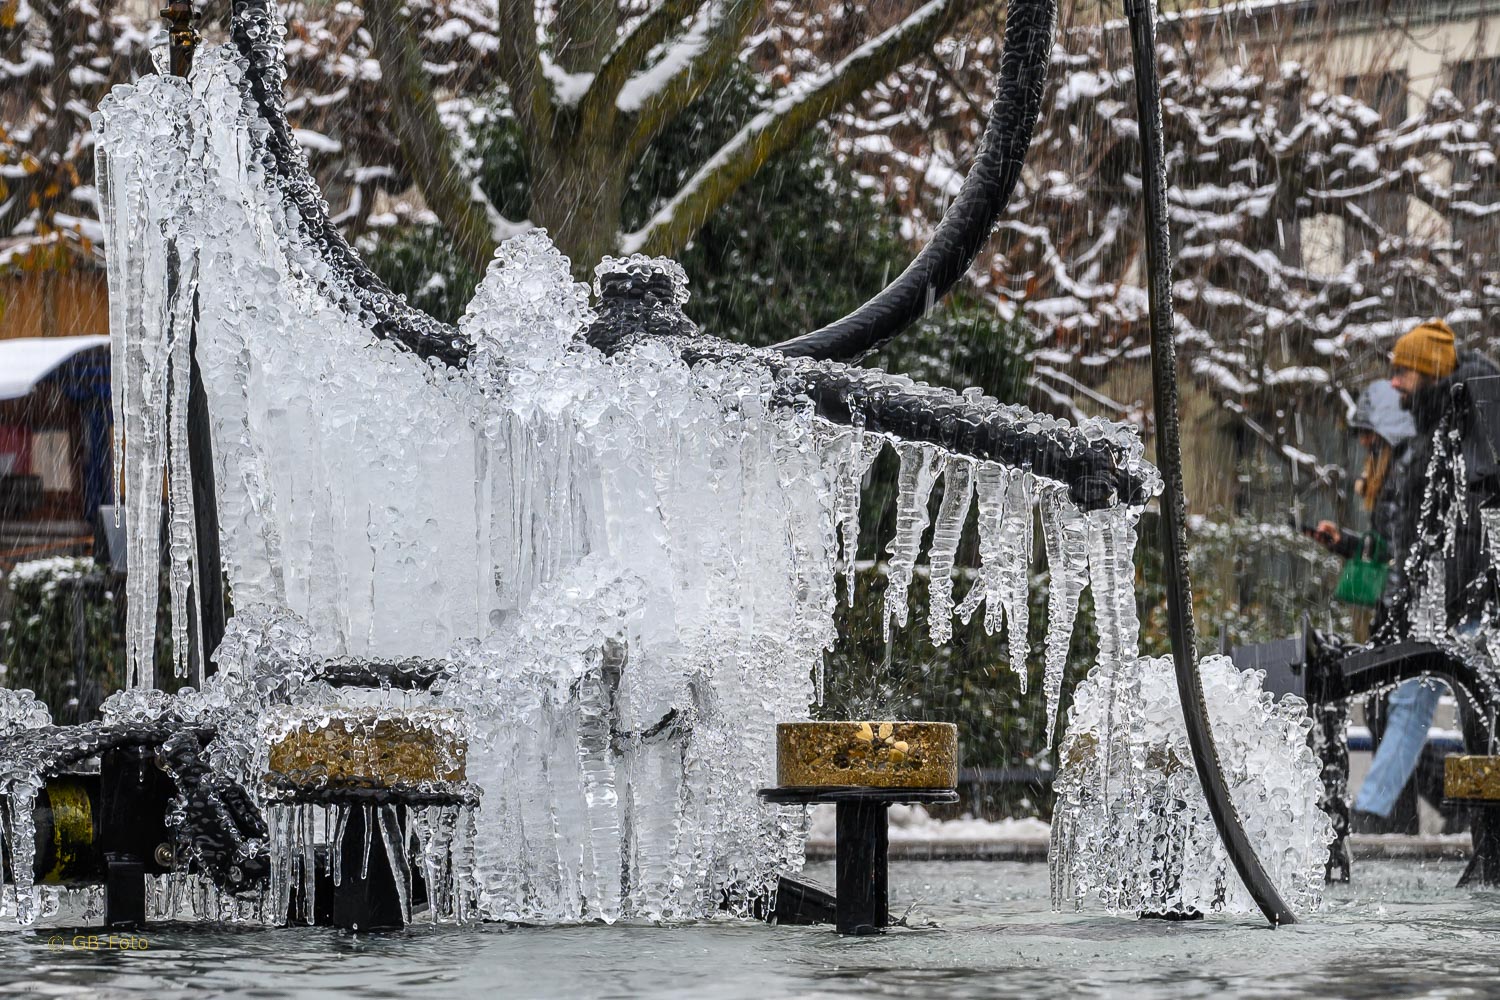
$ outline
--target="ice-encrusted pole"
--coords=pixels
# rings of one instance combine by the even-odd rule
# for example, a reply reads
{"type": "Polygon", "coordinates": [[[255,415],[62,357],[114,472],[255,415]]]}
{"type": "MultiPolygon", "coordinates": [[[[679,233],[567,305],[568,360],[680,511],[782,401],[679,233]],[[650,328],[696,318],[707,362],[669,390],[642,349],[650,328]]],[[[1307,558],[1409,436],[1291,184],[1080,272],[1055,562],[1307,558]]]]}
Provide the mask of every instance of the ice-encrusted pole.
{"type": "Polygon", "coordinates": [[[1180,455],[1170,253],[1163,130],[1151,0],[1126,0],[1125,8],[1130,27],[1142,149],[1142,182],[1147,229],[1146,252],[1150,317],[1153,405],[1156,424],[1158,465],[1163,479],[1160,532],[1168,605],[1168,619],[1177,684],[1195,765],[1212,817],[1236,871],[1272,925],[1297,923],[1296,916],[1281,896],[1255,852],[1236,811],[1212,735],[1202,678],[1195,662],[1195,636],[1185,534],[1185,502],[1180,455]]]}
{"type": "MultiPolygon", "coordinates": [[[[197,356],[196,292],[190,305],[188,355],[190,365],[187,416],[187,433],[191,487],[191,509],[194,522],[195,546],[192,583],[195,592],[192,604],[197,613],[190,617],[198,624],[197,659],[201,674],[213,672],[210,658],[222,639],[225,628],[225,614],[217,505],[207,398],[197,356]]],[[[194,24],[198,15],[191,0],[171,0],[160,12],[169,23],[169,67],[171,75],[186,78],[190,71],[198,39],[194,24]]],[[[175,285],[176,271],[172,270],[171,279],[175,285]]]]}

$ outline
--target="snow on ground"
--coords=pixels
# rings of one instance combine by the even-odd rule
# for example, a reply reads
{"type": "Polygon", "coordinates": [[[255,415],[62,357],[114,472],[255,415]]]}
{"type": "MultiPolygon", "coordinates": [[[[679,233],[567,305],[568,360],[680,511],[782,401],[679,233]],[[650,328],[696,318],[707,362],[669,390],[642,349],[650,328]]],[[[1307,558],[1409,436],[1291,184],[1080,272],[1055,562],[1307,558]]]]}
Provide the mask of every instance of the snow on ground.
{"type": "MultiPolygon", "coordinates": [[[[1036,818],[991,821],[967,817],[949,820],[934,819],[921,805],[894,805],[889,808],[889,841],[894,842],[1021,841],[1048,840],[1049,824],[1036,818]]],[[[819,805],[812,808],[812,824],[808,838],[813,842],[833,842],[835,834],[835,806],[819,805]]]]}

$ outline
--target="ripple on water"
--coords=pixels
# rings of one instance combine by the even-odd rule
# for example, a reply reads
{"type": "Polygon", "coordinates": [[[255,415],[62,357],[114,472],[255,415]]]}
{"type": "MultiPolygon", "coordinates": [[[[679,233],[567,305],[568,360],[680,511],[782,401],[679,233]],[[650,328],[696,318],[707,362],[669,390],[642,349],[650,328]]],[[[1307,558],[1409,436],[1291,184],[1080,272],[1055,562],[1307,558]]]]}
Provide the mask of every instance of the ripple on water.
{"type": "MultiPolygon", "coordinates": [[[[1351,886],[1331,888],[1324,910],[1303,924],[1273,932],[1252,919],[1216,918],[1197,923],[1159,924],[1086,913],[1051,913],[1045,865],[1004,863],[896,863],[892,869],[893,911],[915,902],[906,927],[879,939],[841,940],[825,928],[777,928],[729,922],[681,927],[447,928],[353,938],[320,929],[253,931],[182,925],[147,929],[145,951],[89,950],[54,930],[0,933],[0,993],[59,996],[180,998],[357,995],[363,998],[480,997],[895,997],[1112,996],[1151,997],[1346,997],[1491,996],[1500,980],[1500,893],[1455,889],[1460,863],[1364,862],[1351,886]]],[[[828,866],[815,866],[814,875],[830,881],[828,866]]]]}

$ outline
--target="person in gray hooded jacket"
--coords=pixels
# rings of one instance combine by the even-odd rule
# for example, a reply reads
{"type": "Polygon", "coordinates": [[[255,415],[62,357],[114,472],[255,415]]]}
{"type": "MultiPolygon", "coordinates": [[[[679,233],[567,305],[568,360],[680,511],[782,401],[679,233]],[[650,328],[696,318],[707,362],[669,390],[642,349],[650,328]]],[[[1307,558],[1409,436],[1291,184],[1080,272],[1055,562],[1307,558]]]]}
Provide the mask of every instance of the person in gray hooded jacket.
{"type": "Polygon", "coordinates": [[[1366,460],[1361,474],[1355,483],[1355,490],[1370,518],[1370,530],[1363,533],[1349,531],[1328,520],[1320,521],[1313,533],[1316,540],[1330,551],[1346,559],[1362,554],[1370,561],[1387,564],[1393,555],[1392,547],[1402,528],[1404,489],[1399,475],[1405,450],[1416,429],[1412,414],[1403,408],[1400,395],[1388,379],[1369,383],[1361,395],[1349,427],[1357,432],[1366,450],[1366,460]]]}

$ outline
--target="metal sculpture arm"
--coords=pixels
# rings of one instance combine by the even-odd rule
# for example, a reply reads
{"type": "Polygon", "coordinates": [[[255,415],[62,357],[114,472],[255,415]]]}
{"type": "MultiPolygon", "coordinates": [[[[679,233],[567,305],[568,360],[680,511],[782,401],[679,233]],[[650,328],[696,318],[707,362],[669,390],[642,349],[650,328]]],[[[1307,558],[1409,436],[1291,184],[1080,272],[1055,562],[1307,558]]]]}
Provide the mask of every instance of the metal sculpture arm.
{"type": "Polygon", "coordinates": [[[283,102],[284,70],[278,38],[283,29],[273,7],[275,0],[232,0],[230,38],[247,63],[247,77],[257,110],[268,129],[265,136],[265,168],[288,201],[302,233],[318,253],[328,272],[319,280],[324,292],[362,315],[378,337],[399,343],[422,357],[456,367],[464,365],[470,348],[455,329],[412,306],[393,292],[364,263],[329,218],[326,207],[286,117],[283,102]]]}
{"type": "Polygon", "coordinates": [[[968,270],[1010,200],[1039,116],[1050,63],[1056,17],[1055,0],[1011,0],[1007,13],[1000,79],[977,156],[956,199],[944,214],[930,242],[900,276],[868,302],[835,323],[776,345],[779,350],[791,356],[852,361],[878,348],[923,316],[968,270]]]}
{"type": "Polygon", "coordinates": [[[1160,526],[1168,607],[1168,621],[1177,684],[1195,765],[1212,817],[1236,871],[1269,921],[1275,926],[1298,922],[1253,850],[1236,811],[1214,740],[1200,673],[1195,662],[1196,643],[1185,535],[1186,516],[1180,452],[1172,294],[1170,237],[1167,212],[1164,146],[1151,0],[1125,0],[1131,38],[1142,147],[1142,177],[1146,224],[1146,250],[1150,318],[1153,398],[1157,437],[1157,458],[1164,482],[1160,526]]]}
{"type": "MultiPolygon", "coordinates": [[[[847,424],[862,419],[867,427],[1035,472],[1067,482],[1077,503],[1087,509],[1120,500],[1143,502],[1145,485],[1114,448],[1067,427],[1038,433],[995,401],[917,385],[902,377],[867,369],[796,367],[801,357],[816,358],[820,353],[791,347],[786,355],[724,343],[709,353],[704,339],[693,341],[702,358],[728,356],[790,374],[826,420],[847,424]]],[[[303,236],[317,252],[318,280],[327,295],[361,314],[377,337],[397,343],[424,358],[459,368],[465,365],[471,346],[456,329],[407,304],[371,271],[333,225],[284,113],[279,35],[282,30],[272,0],[232,0],[231,39],[247,62],[247,77],[256,110],[267,126],[264,142],[265,170],[284,195],[303,236]]],[[[933,244],[907,272],[929,271],[957,278],[968,265],[1009,194],[1038,113],[1052,37],[1053,0],[1011,0],[1000,89],[980,162],[933,244]]],[[[915,319],[947,287],[903,299],[915,319]]],[[[869,307],[887,314],[886,300],[877,297],[869,307]]]]}

